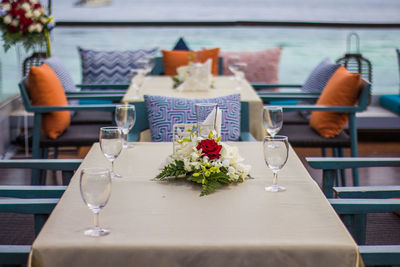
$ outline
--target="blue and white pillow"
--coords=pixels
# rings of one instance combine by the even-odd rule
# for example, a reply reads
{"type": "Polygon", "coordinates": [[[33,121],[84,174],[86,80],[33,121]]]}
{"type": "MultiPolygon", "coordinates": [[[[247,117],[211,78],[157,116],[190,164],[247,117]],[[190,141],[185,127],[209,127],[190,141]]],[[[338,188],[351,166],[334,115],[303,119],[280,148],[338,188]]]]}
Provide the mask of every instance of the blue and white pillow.
{"type": "Polygon", "coordinates": [[[234,94],[221,97],[204,99],[191,99],[160,96],[144,95],[145,103],[147,109],[152,141],[159,142],[168,142],[172,141],[172,129],[174,124],[179,123],[196,123],[196,118],[195,103],[217,103],[222,112],[221,136],[223,141],[238,141],[240,136],[240,94],[234,94]]]}
{"type": "Polygon", "coordinates": [[[118,51],[99,51],[78,47],[81,59],[82,69],[82,84],[130,84],[130,70],[136,67],[136,62],[146,56],[151,56],[156,54],[159,48],[118,51]]]}
{"type": "MultiPolygon", "coordinates": [[[[72,77],[69,72],[59,59],[56,57],[52,56],[44,60],[45,65],[46,64],[55,72],[63,87],[64,91],[69,92],[79,91],[79,88],[76,87],[72,77]]],[[[77,105],[79,102],[79,100],[68,100],[69,104],[73,105],[77,105]]],[[[72,111],[71,111],[71,115],[72,115],[76,112],[72,111]]]]}
{"type": "Polygon", "coordinates": [[[337,63],[333,63],[327,58],[318,64],[318,65],[311,73],[303,85],[301,89],[305,92],[315,93],[319,93],[322,92],[328,81],[335,72],[340,66],[341,65],[337,63]]]}
{"type": "MultiPolygon", "coordinates": [[[[310,93],[321,93],[325,87],[327,83],[331,77],[341,65],[337,63],[333,63],[327,58],[320,62],[317,66],[311,73],[303,85],[301,89],[302,91],[310,93]]],[[[312,112],[308,111],[301,111],[300,114],[308,120],[312,112]]],[[[311,100],[303,100],[297,102],[300,104],[312,104],[315,102],[311,100]]]]}

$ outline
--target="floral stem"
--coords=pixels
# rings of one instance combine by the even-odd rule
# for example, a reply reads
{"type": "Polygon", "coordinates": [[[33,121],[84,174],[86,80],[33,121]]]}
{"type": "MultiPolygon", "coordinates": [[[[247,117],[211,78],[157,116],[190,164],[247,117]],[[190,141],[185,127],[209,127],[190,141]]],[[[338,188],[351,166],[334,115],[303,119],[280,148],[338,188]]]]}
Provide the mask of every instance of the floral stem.
{"type": "Polygon", "coordinates": [[[49,32],[46,28],[44,31],[44,33],[46,41],[46,56],[49,57],[51,56],[51,48],[50,37],[49,32]]]}

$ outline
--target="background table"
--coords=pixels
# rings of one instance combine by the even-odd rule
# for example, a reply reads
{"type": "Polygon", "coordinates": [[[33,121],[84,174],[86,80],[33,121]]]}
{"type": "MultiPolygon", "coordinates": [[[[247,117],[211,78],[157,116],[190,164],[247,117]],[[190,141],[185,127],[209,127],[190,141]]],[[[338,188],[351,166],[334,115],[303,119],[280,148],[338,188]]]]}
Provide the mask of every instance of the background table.
{"type": "MultiPolygon", "coordinates": [[[[261,141],[265,137],[262,121],[262,113],[263,105],[262,101],[250,84],[246,80],[242,82],[242,89],[237,91],[238,84],[238,80],[230,79],[234,76],[217,76],[213,77],[214,81],[214,88],[207,91],[179,91],[173,88],[173,82],[170,76],[148,76],[144,81],[138,96],[134,88],[130,85],[122,101],[124,103],[131,103],[139,101],[144,101],[143,94],[188,98],[213,98],[227,95],[240,93],[241,97],[241,101],[249,102],[250,126],[250,132],[257,140],[261,141]]],[[[149,136],[148,136],[145,141],[150,141],[149,136]]]]}
{"type": "Polygon", "coordinates": [[[112,195],[107,205],[100,214],[100,224],[110,229],[112,234],[100,238],[84,237],[83,230],[93,224],[93,215],[82,201],[79,190],[79,174],[82,167],[111,165],[100,152],[99,144],[95,144],[72,179],[70,185],[34,243],[31,252],[30,266],[221,266],[348,266],[354,267],[360,264],[357,246],[323,195],[318,186],[309,175],[294,152],[290,149],[289,160],[280,173],[279,183],[287,187],[287,192],[275,193],[264,192],[264,187],[272,182],[272,174],[263,161],[262,142],[239,142],[233,144],[238,146],[241,154],[245,158],[245,162],[252,165],[251,173],[254,178],[241,184],[227,186],[208,196],[199,197],[200,190],[199,186],[185,181],[171,182],[159,182],[149,180],[158,174],[160,164],[172,150],[172,143],[136,143],[134,148],[124,150],[115,162],[116,170],[122,174],[125,178],[113,180],[112,195]]]}

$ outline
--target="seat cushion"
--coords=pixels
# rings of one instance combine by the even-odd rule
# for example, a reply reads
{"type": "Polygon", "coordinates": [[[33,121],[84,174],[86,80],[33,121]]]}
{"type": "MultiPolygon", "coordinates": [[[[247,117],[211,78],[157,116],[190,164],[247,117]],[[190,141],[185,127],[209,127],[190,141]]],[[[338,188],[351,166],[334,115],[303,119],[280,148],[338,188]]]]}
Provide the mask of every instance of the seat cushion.
{"type": "MultiPolygon", "coordinates": [[[[59,106],[68,105],[67,99],[61,83],[56,74],[51,68],[51,67],[44,63],[39,67],[32,66],[28,75],[28,92],[30,96],[32,105],[35,106],[59,106]]],[[[71,117],[69,111],[57,111],[43,114],[41,128],[48,137],[54,139],[60,136],[69,126],[71,117]]]]}
{"type": "Polygon", "coordinates": [[[321,136],[308,125],[304,124],[301,125],[299,124],[296,125],[294,124],[289,125],[284,123],[283,127],[279,133],[279,135],[283,135],[288,136],[288,139],[291,145],[295,147],[350,147],[351,143],[350,142],[350,137],[343,131],[339,133],[336,137],[332,138],[325,138],[321,136]]]}
{"type": "Polygon", "coordinates": [[[309,121],[296,111],[285,111],[283,114],[283,120],[285,125],[288,124],[304,124],[308,125],[309,123],[309,121]]]}
{"type": "Polygon", "coordinates": [[[199,99],[195,99],[177,98],[161,96],[155,96],[145,95],[144,97],[147,110],[152,140],[158,142],[172,141],[172,129],[174,124],[179,123],[196,123],[196,118],[195,103],[217,103],[219,108],[222,112],[221,135],[223,141],[235,141],[239,140],[240,134],[240,94],[234,94],[217,98],[199,99]]]}
{"type": "Polygon", "coordinates": [[[194,54],[195,58],[197,58],[202,63],[206,62],[208,59],[212,59],[212,75],[218,75],[218,64],[219,48],[215,48],[213,49],[205,49],[198,51],[169,50],[162,50],[162,54],[163,58],[162,57],[164,67],[165,75],[173,76],[177,74],[177,67],[188,65],[189,61],[189,57],[194,54]]]}
{"type": "Polygon", "coordinates": [[[80,124],[106,124],[110,125],[113,123],[113,119],[112,112],[102,111],[78,111],[72,116],[71,117],[71,125],[80,124]]]}
{"type": "Polygon", "coordinates": [[[282,47],[276,47],[260,51],[221,51],[220,55],[223,59],[223,71],[224,75],[233,75],[229,70],[228,58],[231,56],[238,56],[242,62],[247,63],[247,68],[246,77],[249,82],[259,83],[278,84],[279,80],[278,78],[280,58],[282,47]]]}
{"type": "MultiPolygon", "coordinates": [[[[340,66],[329,80],[322,93],[317,101],[317,105],[338,106],[355,106],[361,85],[361,78],[359,73],[349,73],[344,66],[340,66]]],[[[310,118],[310,126],[314,129],[322,136],[327,138],[331,138],[341,133],[348,121],[348,114],[344,113],[324,111],[313,111],[310,118]]]]}
{"type": "Polygon", "coordinates": [[[393,94],[394,95],[384,95],[380,96],[379,100],[381,106],[395,113],[400,115],[400,95],[396,94],[397,95],[393,94]]]}
{"type": "Polygon", "coordinates": [[[71,147],[80,146],[90,146],[94,143],[99,141],[99,134],[100,128],[105,126],[109,126],[109,124],[91,124],[89,125],[71,125],[59,138],[55,139],[51,139],[44,135],[41,136],[40,143],[40,147],[64,147],[73,146],[71,147]]]}
{"type": "Polygon", "coordinates": [[[147,56],[154,56],[158,50],[157,48],[119,51],[99,51],[80,47],[78,48],[81,60],[82,68],[82,84],[130,84],[130,70],[136,67],[136,62],[141,59],[147,56]]]}

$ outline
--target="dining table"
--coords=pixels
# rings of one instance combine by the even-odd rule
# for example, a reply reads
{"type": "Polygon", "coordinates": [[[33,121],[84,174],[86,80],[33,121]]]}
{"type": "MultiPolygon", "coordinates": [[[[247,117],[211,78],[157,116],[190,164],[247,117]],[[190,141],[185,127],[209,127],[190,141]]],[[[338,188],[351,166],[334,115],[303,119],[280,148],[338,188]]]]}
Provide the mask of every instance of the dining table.
{"type": "Polygon", "coordinates": [[[289,156],[286,164],[279,173],[278,183],[287,189],[283,192],[266,192],[264,188],[272,183],[273,172],[265,165],[262,142],[228,142],[232,146],[236,146],[245,164],[251,165],[250,178],[241,183],[223,186],[212,194],[200,196],[201,186],[183,179],[159,181],[154,179],[173,148],[173,143],[137,142],[130,148],[124,149],[115,161],[115,170],[123,176],[112,180],[111,198],[100,213],[100,225],[110,230],[109,236],[91,237],[84,235],[84,230],[93,226],[93,214],[81,199],[79,179],[82,169],[90,167],[110,167],[110,162],[103,156],[98,142],[92,146],[46,223],[32,245],[29,260],[29,267],[66,266],[169,266],[291,266],[328,267],[332,266],[351,267],[363,266],[356,244],[316,183],[309,174],[293,149],[289,146],[289,156]]]}
{"type": "MultiPolygon", "coordinates": [[[[262,121],[263,102],[249,82],[245,79],[239,81],[232,76],[214,76],[212,79],[212,87],[208,90],[179,90],[174,87],[174,82],[171,76],[147,76],[139,82],[141,86],[137,87],[134,79],[128,88],[122,99],[122,103],[134,103],[140,101],[144,101],[144,95],[155,95],[184,98],[214,98],[239,93],[241,97],[241,101],[249,103],[249,118],[250,132],[257,141],[262,141],[265,134],[262,121]]],[[[141,136],[141,141],[151,141],[150,133],[146,133],[141,136]]]]}

